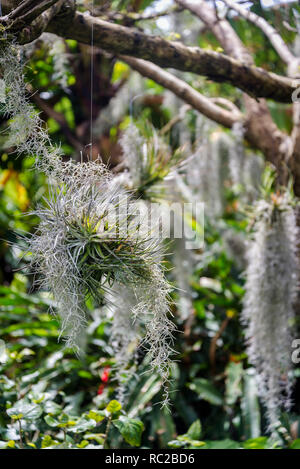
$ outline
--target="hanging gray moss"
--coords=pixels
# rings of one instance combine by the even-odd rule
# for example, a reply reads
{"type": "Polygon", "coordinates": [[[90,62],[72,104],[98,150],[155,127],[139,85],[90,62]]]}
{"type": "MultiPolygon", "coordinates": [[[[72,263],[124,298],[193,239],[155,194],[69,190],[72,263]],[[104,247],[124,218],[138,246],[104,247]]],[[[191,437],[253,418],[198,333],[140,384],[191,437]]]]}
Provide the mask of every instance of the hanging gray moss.
{"type": "Polygon", "coordinates": [[[298,280],[299,269],[297,255],[297,240],[298,232],[295,213],[292,203],[287,194],[280,196],[274,196],[273,200],[261,200],[256,204],[254,234],[247,251],[248,265],[246,271],[246,279],[244,303],[242,316],[246,329],[247,348],[250,362],[254,365],[256,371],[259,394],[267,410],[268,421],[271,430],[275,430],[282,408],[290,408],[290,398],[293,381],[291,355],[291,346],[295,321],[294,305],[299,287],[298,280]]]}

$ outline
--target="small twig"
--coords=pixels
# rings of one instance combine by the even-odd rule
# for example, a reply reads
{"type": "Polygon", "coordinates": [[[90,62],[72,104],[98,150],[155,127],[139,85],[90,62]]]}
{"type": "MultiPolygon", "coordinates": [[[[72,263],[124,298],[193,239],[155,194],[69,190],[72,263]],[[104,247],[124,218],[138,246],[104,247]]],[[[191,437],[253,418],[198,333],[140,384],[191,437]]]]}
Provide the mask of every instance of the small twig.
{"type": "Polygon", "coordinates": [[[221,106],[225,107],[231,111],[237,114],[241,112],[240,111],[238,107],[233,103],[227,99],[226,98],[218,97],[212,98],[210,98],[211,101],[216,104],[220,104],[221,106]]]}
{"type": "Polygon", "coordinates": [[[107,443],[108,436],[111,425],[112,420],[112,416],[111,414],[108,418],[105,434],[104,439],[103,446],[104,450],[106,445],[108,447],[105,449],[109,449],[109,447],[107,443]]]}
{"type": "Polygon", "coordinates": [[[21,419],[18,419],[19,428],[20,440],[20,445],[21,449],[24,449],[24,447],[22,435],[22,430],[21,419]]]}
{"type": "Polygon", "coordinates": [[[183,105],[180,109],[178,114],[171,119],[160,131],[160,135],[163,135],[168,133],[175,124],[176,126],[176,124],[184,119],[186,113],[191,109],[192,109],[190,105],[183,105]]]}
{"type": "Polygon", "coordinates": [[[216,333],[214,337],[212,338],[209,349],[209,358],[211,366],[211,369],[212,375],[215,375],[216,358],[216,354],[217,342],[227,327],[229,322],[231,318],[227,316],[223,321],[219,329],[216,333]]]}
{"type": "MultiPolygon", "coordinates": [[[[134,12],[125,14],[126,13],[121,13],[116,11],[104,13],[100,10],[94,9],[93,16],[97,16],[104,20],[110,20],[119,21],[127,24],[134,23],[140,21],[144,21],[156,19],[165,16],[167,16],[173,13],[182,11],[182,7],[174,6],[161,12],[155,12],[147,15],[143,14],[139,14],[134,12]]],[[[91,8],[90,10],[91,14],[92,12],[91,8]]]]}
{"type": "Polygon", "coordinates": [[[37,94],[32,95],[32,99],[41,110],[49,117],[55,120],[61,127],[62,132],[64,133],[68,141],[77,151],[81,151],[83,147],[82,143],[75,136],[69,126],[63,114],[56,111],[44,100],[37,94]]]}

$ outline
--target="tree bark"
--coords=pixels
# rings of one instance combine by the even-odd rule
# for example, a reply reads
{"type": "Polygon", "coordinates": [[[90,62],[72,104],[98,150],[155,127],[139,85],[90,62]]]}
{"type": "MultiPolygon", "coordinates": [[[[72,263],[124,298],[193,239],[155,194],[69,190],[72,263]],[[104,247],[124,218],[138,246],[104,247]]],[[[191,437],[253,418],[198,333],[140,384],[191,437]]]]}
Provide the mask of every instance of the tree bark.
{"type": "Polygon", "coordinates": [[[229,111],[215,104],[214,102],[197,91],[185,82],[168,72],[155,65],[150,62],[140,59],[121,55],[119,58],[125,62],[142,75],[152,79],[153,80],[171,91],[181,99],[192,106],[195,109],[210,119],[226,127],[231,128],[236,121],[243,120],[243,114],[238,109],[229,111]]]}
{"type": "Polygon", "coordinates": [[[171,42],[157,36],[151,36],[134,29],[107,22],[82,13],[76,12],[72,20],[67,20],[62,17],[61,21],[52,21],[48,27],[48,31],[69,39],[74,39],[86,44],[90,44],[93,30],[94,45],[112,53],[132,56],[150,61],[164,68],[173,68],[184,71],[188,71],[205,76],[217,82],[227,82],[253,96],[270,98],[282,102],[291,102],[291,94],[297,87],[292,80],[266,71],[254,66],[250,66],[224,54],[195,47],[189,47],[177,42],[171,42]]]}
{"type": "MultiPolygon", "coordinates": [[[[259,101],[244,93],[244,102],[246,110],[245,133],[245,137],[253,147],[262,151],[267,160],[273,164],[277,169],[279,183],[286,184],[288,176],[287,166],[285,160],[286,151],[288,147],[289,137],[278,129],[271,116],[265,100],[260,99],[259,101]]],[[[213,33],[221,45],[227,53],[236,59],[245,62],[251,68],[254,64],[253,57],[238,36],[235,31],[227,20],[218,18],[214,9],[201,0],[197,4],[192,3],[188,0],[175,0],[177,4],[187,9],[196,15],[213,33]]]]}

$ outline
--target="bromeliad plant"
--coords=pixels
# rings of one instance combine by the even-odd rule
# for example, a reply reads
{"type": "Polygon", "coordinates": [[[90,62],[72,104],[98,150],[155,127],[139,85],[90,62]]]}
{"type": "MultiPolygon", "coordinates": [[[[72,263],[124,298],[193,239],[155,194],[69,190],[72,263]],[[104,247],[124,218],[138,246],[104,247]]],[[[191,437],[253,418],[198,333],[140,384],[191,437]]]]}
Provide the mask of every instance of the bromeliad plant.
{"type": "MultiPolygon", "coordinates": [[[[133,290],[132,318],[145,325],[146,335],[144,340],[148,345],[154,368],[159,369],[166,380],[168,373],[168,364],[171,351],[170,342],[174,327],[168,318],[169,311],[168,300],[169,288],[160,265],[162,250],[159,239],[147,235],[147,230],[139,216],[138,204],[129,198],[128,194],[122,189],[111,185],[111,179],[103,165],[96,162],[76,165],[76,175],[70,173],[63,184],[53,189],[45,207],[40,207],[35,212],[41,220],[38,231],[30,238],[31,266],[37,275],[42,272],[41,286],[50,288],[56,301],[59,314],[62,319],[62,330],[68,346],[74,347],[80,352],[82,334],[87,318],[86,302],[92,299],[95,306],[101,306],[109,298],[110,302],[118,302],[118,289],[112,289],[116,285],[121,285],[133,290]]],[[[125,338],[129,330],[123,330],[125,338]]]]}
{"type": "Polygon", "coordinates": [[[165,200],[168,196],[165,185],[166,179],[171,177],[173,172],[180,166],[185,157],[180,149],[174,152],[169,147],[164,141],[162,137],[157,134],[154,129],[148,125],[144,125],[141,131],[135,124],[131,123],[124,132],[121,140],[121,144],[125,160],[129,170],[130,180],[129,186],[140,197],[147,200],[165,200]]]}
{"type": "MultiPolygon", "coordinates": [[[[68,347],[73,347],[79,354],[84,346],[84,330],[87,324],[88,301],[98,308],[106,302],[118,303],[118,286],[130,289],[133,300],[128,312],[127,324],[134,321],[145,329],[142,343],[149,351],[153,368],[160,372],[163,382],[168,381],[173,325],[169,318],[169,285],[165,278],[161,263],[162,249],[159,237],[149,230],[140,215],[139,202],[131,199],[124,189],[115,183],[102,163],[92,162],[77,164],[72,161],[64,162],[60,148],[53,146],[39,116],[28,101],[21,60],[22,48],[5,40],[0,49],[0,64],[5,93],[1,109],[10,120],[8,147],[14,147],[16,152],[35,156],[37,168],[49,175],[50,197],[34,212],[41,220],[36,232],[28,238],[32,270],[36,276],[36,284],[51,291],[56,303],[56,309],[62,321],[62,331],[68,347]]],[[[127,339],[128,329],[123,328],[119,344],[123,341],[123,348],[127,339]]],[[[124,368],[124,359],[119,366],[124,368]]]]}

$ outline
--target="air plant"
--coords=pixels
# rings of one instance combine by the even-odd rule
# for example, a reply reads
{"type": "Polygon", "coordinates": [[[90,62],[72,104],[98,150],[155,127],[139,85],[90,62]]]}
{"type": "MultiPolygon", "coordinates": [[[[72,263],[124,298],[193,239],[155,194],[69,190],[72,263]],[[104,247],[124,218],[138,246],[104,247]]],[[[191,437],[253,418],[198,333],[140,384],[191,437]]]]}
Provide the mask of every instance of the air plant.
{"type": "Polygon", "coordinates": [[[144,327],[144,337],[141,345],[147,348],[153,368],[161,373],[164,384],[168,380],[173,326],[169,318],[169,286],[161,266],[162,246],[159,237],[151,231],[140,214],[139,202],[132,199],[119,183],[115,183],[104,165],[100,161],[77,164],[72,161],[64,162],[60,148],[53,146],[39,116],[28,101],[21,59],[22,48],[6,41],[1,47],[0,62],[5,99],[1,99],[1,109],[10,119],[10,134],[7,144],[15,147],[16,152],[35,156],[37,169],[45,171],[50,180],[50,196],[34,212],[41,221],[35,233],[28,237],[31,270],[35,275],[37,286],[50,290],[55,301],[56,310],[61,319],[61,333],[64,337],[67,347],[73,347],[78,353],[82,352],[84,331],[88,318],[87,301],[92,301],[95,306],[101,306],[105,303],[118,303],[118,286],[131,291],[132,295],[128,296],[127,315],[121,315],[115,323],[123,324],[123,328],[112,329],[121,371],[129,357],[127,353],[125,361],[120,356],[132,331],[138,330],[131,326],[132,321],[144,327]]]}
{"type": "Polygon", "coordinates": [[[297,237],[298,233],[295,212],[292,199],[287,193],[279,195],[273,194],[267,198],[257,202],[254,211],[254,234],[248,250],[248,266],[246,270],[246,279],[244,303],[242,316],[246,329],[249,361],[255,366],[258,384],[259,394],[266,407],[270,429],[274,431],[279,420],[282,407],[289,408],[291,389],[293,382],[290,349],[292,341],[294,320],[294,303],[296,299],[298,288],[298,282],[297,237]]]}
{"type": "Polygon", "coordinates": [[[112,288],[118,285],[133,291],[135,300],[132,306],[132,317],[136,318],[145,325],[145,338],[142,343],[147,344],[154,368],[163,371],[166,379],[171,350],[169,342],[172,336],[173,324],[169,319],[169,287],[160,264],[162,249],[159,238],[147,233],[147,227],[143,226],[137,202],[133,201],[125,191],[117,186],[111,185],[111,178],[102,163],[91,162],[79,164],[70,163],[65,175],[65,181],[52,189],[49,199],[35,211],[41,221],[37,231],[29,240],[31,256],[31,269],[38,274],[42,274],[42,279],[38,281],[42,287],[47,287],[52,293],[57,305],[57,310],[62,320],[62,333],[65,337],[66,345],[74,348],[79,352],[82,332],[86,325],[87,314],[86,301],[91,298],[95,306],[100,306],[113,297],[118,304],[118,291],[112,288]]]}
{"type": "Polygon", "coordinates": [[[129,169],[131,180],[131,187],[136,195],[148,200],[159,200],[167,198],[167,192],[165,186],[165,182],[180,165],[185,157],[180,150],[173,152],[169,147],[155,131],[154,129],[147,126],[144,127],[142,133],[132,122],[125,131],[121,139],[121,144],[126,163],[129,169]]]}

